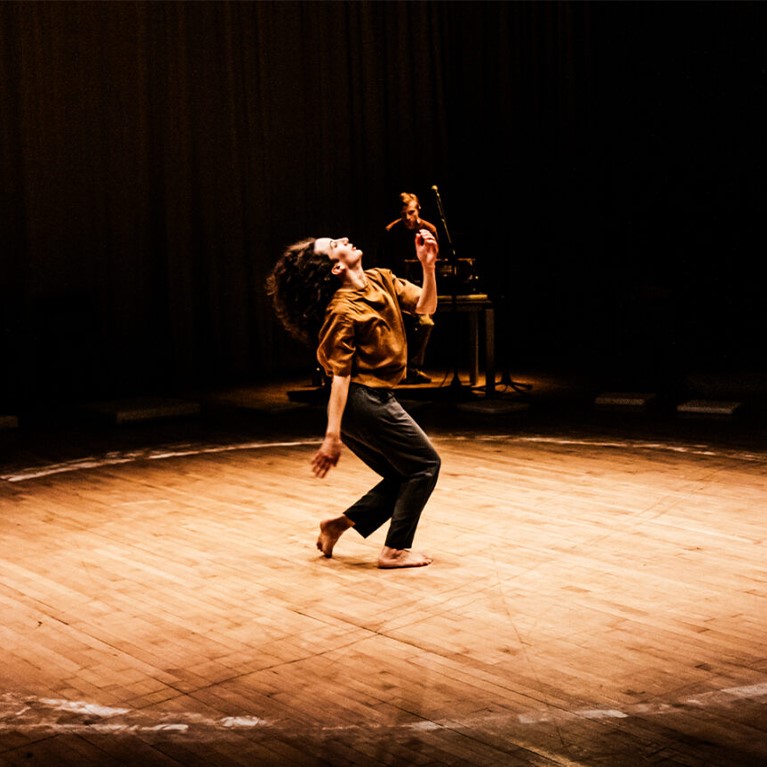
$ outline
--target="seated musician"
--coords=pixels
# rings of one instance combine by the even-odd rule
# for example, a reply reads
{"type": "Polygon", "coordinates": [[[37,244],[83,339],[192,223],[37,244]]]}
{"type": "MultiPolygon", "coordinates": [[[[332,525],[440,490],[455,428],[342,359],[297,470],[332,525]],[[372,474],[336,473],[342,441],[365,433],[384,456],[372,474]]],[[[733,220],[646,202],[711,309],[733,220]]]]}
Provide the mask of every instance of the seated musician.
{"type": "MultiPolygon", "coordinates": [[[[420,217],[421,208],[418,198],[415,194],[403,192],[400,196],[401,206],[400,217],[386,226],[380,245],[378,266],[392,270],[397,275],[408,277],[408,265],[416,258],[414,234],[419,229],[426,229],[437,239],[437,230],[434,225],[420,217]]],[[[406,326],[408,356],[406,376],[403,383],[410,384],[419,384],[428,383],[432,380],[422,371],[426,349],[434,324],[433,317],[429,315],[404,315],[406,326]]]]}

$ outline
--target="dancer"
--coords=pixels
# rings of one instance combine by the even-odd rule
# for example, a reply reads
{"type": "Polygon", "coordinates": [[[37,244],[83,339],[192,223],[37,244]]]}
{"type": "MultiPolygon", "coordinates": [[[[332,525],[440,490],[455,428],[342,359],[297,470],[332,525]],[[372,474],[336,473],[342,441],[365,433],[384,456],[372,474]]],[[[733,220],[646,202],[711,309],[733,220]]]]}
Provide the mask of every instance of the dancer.
{"type": "Polygon", "coordinates": [[[378,558],[378,567],[388,569],[425,566],[432,562],[431,556],[411,550],[420,515],[437,482],[441,459],[426,435],[396,399],[393,390],[406,374],[407,347],[403,314],[434,314],[437,303],[435,268],[438,251],[437,241],[427,228],[414,233],[415,250],[423,272],[422,287],[400,278],[387,269],[362,269],[363,252],[345,238],[335,239],[324,237],[301,240],[285,250],[266,282],[279,319],[290,333],[309,344],[316,344],[318,361],[331,380],[324,440],[311,461],[314,475],[323,479],[340,458],[344,444],[383,479],[341,515],[321,521],[317,548],[329,559],[341,535],[352,527],[365,538],[389,521],[385,542],[378,558]]]}

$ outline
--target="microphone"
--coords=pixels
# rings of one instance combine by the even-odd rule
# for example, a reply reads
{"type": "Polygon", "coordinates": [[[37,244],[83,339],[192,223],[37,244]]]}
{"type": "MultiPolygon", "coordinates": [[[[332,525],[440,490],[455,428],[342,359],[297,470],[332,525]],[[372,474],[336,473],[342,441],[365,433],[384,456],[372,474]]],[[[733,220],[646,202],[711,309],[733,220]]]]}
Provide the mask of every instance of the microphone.
{"type": "Polygon", "coordinates": [[[444,214],[441,197],[437,185],[432,185],[431,190],[435,193],[437,205],[441,216],[444,220],[444,214]]]}
{"type": "MultiPolygon", "coordinates": [[[[438,211],[444,228],[448,243],[450,246],[452,252],[452,244],[449,229],[448,229],[446,217],[438,187],[436,184],[431,186],[431,189],[435,194],[438,211]]],[[[454,252],[452,257],[455,257],[454,252]]]]}

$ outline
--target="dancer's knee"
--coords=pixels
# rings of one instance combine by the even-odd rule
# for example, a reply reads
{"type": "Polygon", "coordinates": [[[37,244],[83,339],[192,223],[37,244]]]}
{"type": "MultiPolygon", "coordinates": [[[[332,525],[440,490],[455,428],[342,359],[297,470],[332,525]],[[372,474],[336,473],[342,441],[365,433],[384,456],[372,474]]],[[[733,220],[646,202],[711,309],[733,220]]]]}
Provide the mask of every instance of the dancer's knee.
{"type": "Polygon", "coordinates": [[[428,462],[427,467],[427,471],[428,475],[432,477],[436,481],[437,477],[438,478],[441,467],[441,459],[439,455],[435,452],[431,458],[428,462]]]}

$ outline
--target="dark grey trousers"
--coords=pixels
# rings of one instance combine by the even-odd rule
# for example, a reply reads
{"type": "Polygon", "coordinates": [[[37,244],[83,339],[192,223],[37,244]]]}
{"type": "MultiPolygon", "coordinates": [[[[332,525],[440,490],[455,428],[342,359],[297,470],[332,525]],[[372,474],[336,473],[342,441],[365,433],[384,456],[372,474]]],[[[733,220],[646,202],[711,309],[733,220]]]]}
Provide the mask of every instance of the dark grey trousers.
{"type": "Polygon", "coordinates": [[[354,522],[355,528],[363,537],[367,537],[390,519],[385,545],[395,549],[410,549],[421,513],[435,487],[441,464],[440,458],[427,436],[396,399],[391,390],[370,388],[352,383],[344,412],[342,424],[342,437],[344,444],[368,466],[382,477],[381,481],[343,513],[354,522]]]}

